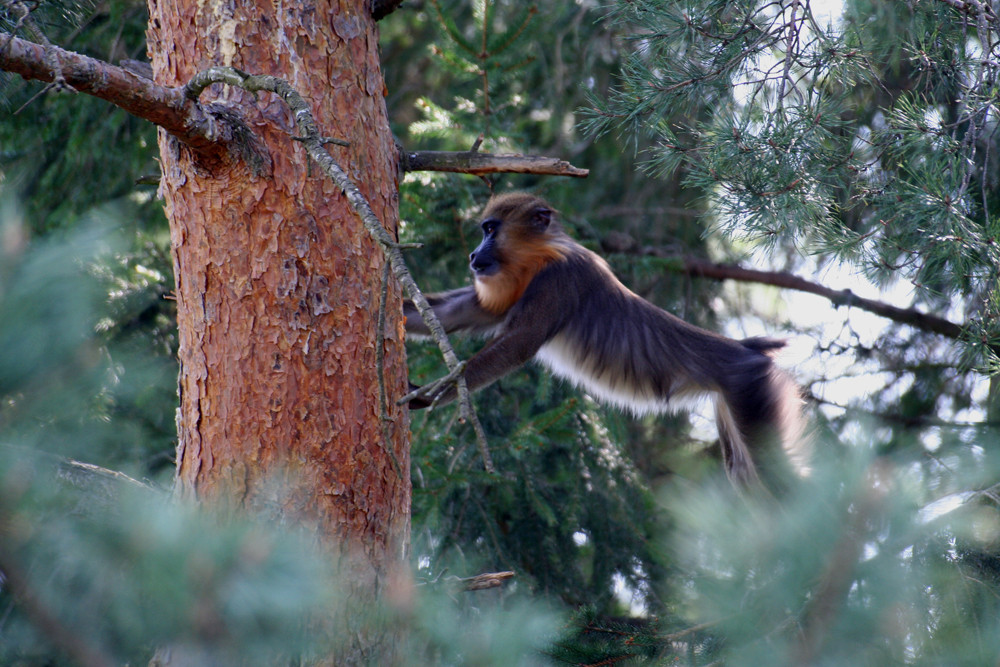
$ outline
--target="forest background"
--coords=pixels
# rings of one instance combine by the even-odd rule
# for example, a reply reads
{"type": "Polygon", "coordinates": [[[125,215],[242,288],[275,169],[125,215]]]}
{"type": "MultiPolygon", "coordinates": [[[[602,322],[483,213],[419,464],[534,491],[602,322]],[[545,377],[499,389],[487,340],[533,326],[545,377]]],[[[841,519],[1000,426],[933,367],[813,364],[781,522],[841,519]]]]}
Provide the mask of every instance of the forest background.
{"type": "MultiPolygon", "coordinates": [[[[495,472],[487,472],[471,426],[448,407],[412,416],[412,567],[417,599],[387,612],[406,630],[402,661],[414,664],[995,664],[1000,654],[1000,545],[997,360],[1000,175],[997,140],[1000,22],[995,5],[974,1],[783,3],[644,0],[618,3],[406,2],[379,23],[382,68],[393,131],[404,148],[548,155],[591,170],[588,179],[533,175],[408,174],[400,188],[401,241],[423,243],[406,256],[426,292],[468,283],[467,255],[478,242],[475,218],[492,191],[530,189],[554,203],[571,235],[603,255],[632,290],[691,322],[735,336],[770,335],[789,339],[781,362],[802,385],[816,434],[816,474],[771,511],[740,498],[721,477],[709,409],[639,420],[608,409],[530,366],[475,395],[495,472]],[[456,579],[499,570],[516,574],[503,588],[456,593],[456,579]]],[[[169,237],[158,190],[155,127],[85,95],[65,94],[6,74],[0,121],[0,544],[0,662],[29,665],[105,654],[116,664],[148,661],[156,646],[179,641],[213,664],[321,654],[323,642],[302,621],[335,602],[337,586],[310,547],[268,525],[219,522],[157,495],[174,477],[177,352],[169,237]],[[71,460],[145,480],[106,495],[76,476],[71,460]]],[[[2,4],[0,28],[113,62],[145,59],[146,6],[127,0],[2,4]]],[[[408,345],[410,373],[420,383],[447,372],[435,346],[420,342],[408,345]]],[[[468,358],[482,343],[455,339],[460,358],[468,358]]]]}

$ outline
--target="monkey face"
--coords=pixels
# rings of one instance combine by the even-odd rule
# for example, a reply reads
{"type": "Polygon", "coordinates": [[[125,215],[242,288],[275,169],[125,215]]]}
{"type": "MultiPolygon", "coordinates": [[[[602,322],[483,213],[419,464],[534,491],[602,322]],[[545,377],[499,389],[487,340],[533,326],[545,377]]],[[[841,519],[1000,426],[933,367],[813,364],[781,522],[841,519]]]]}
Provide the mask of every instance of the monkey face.
{"type": "Polygon", "coordinates": [[[543,200],[524,193],[512,193],[494,197],[486,209],[480,224],[484,239],[470,256],[470,266],[475,278],[475,290],[481,306],[489,313],[497,315],[505,312],[518,301],[531,281],[546,265],[563,259],[573,244],[552,221],[554,210],[543,200]]]}
{"type": "Polygon", "coordinates": [[[497,237],[500,231],[501,223],[498,218],[488,217],[480,224],[483,231],[483,240],[479,245],[470,255],[470,267],[477,277],[494,275],[500,270],[501,264],[497,251],[497,237]]]}

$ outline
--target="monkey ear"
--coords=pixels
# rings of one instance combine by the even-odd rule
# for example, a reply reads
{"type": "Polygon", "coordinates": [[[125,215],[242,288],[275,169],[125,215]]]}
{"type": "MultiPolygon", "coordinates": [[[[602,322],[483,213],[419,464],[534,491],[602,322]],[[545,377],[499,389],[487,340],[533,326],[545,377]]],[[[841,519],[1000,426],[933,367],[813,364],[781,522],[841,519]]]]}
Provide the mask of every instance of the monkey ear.
{"type": "Polygon", "coordinates": [[[540,231],[544,230],[551,223],[553,212],[550,208],[543,206],[537,206],[531,213],[532,224],[540,231]]]}

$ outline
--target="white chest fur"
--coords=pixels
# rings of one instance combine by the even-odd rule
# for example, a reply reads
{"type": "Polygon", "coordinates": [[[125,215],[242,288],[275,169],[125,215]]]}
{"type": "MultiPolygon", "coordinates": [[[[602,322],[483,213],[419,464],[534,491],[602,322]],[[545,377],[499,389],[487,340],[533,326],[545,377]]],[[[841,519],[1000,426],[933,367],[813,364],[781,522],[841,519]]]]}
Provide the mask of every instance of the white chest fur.
{"type": "Polygon", "coordinates": [[[581,387],[597,399],[638,415],[653,413],[661,413],[676,406],[672,403],[668,409],[667,400],[657,395],[649,389],[624,381],[615,369],[600,370],[562,336],[557,336],[540,348],[536,354],[535,359],[547,367],[556,375],[581,387]]]}

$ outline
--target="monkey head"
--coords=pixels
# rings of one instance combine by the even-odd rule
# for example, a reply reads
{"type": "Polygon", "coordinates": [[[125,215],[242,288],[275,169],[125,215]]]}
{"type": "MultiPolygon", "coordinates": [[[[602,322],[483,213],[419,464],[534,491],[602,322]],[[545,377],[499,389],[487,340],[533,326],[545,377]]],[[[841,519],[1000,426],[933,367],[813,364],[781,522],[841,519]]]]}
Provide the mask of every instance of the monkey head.
{"type": "Polygon", "coordinates": [[[494,197],[485,210],[480,224],[483,234],[482,242],[470,255],[470,267],[474,275],[476,292],[483,307],[494,314],[502,314],[518,301],[533,277],[546,265],[565,256],[568,240],[555,218],[555,210],[541,198],[525,193],[512,193],[494,197]]]}

